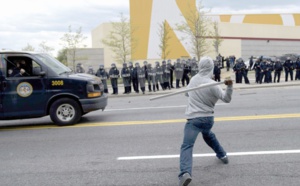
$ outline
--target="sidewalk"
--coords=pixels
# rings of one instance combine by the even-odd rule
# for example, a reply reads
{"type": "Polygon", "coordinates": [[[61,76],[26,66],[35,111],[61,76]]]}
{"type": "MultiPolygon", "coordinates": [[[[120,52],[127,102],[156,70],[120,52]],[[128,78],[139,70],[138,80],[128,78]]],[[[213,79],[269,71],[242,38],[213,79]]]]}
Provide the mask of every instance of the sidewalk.
{"type": "MultiPolygon", "coordinates": [[[[278,83],[268,83],[256,84],[255,81],[255,73],[254,71],[250,71],[248,72],[248,76],[250,83],[251,84],[245,84],[243,78],[243,83],[241,84],[242,83],[236,84],[234,81],[233,87],[235,89],[247,89],[258,88],[277,87],[296,86],[300,86],[300,80],[294,81],[296,80],[292,81],[285,82],[285,76],[284,71],[281,75],[280,82],[278,83]]],[[[170,90],[162,90],[160,84],[159,87],[159,91],[153,92],[149,92],[147,82],[146,84],[146,89],[145,94],[142,93],[140,89],[139,88],[140,92],[139,93],[135,93],[132,88],[133,93],[127,94],[123,94],[124,90],[124,88],[123,84],[119,84],[118,87],[118,95],[111,95],[112,91],[111,85],[108,85],[108,92],[109,90],[108,96],[109,98],[120,97],[145,96],[143,95],[157,95],[166,94],[178,91],[183,89],[186,87],[182,87],[179,89],[174,88],[170,90]]],[[[230,77],[234,80],[235,78],[235,74],[231,71],[226,72],[226,69],[222,69],[221,78],[222,81],[226,77],[230,77]]],[[[221,85],[223,89],[224,87],[225,89],[226,85],[221,85]]],[[[175,85],[175,82],[172,84],[175,85]]]]}

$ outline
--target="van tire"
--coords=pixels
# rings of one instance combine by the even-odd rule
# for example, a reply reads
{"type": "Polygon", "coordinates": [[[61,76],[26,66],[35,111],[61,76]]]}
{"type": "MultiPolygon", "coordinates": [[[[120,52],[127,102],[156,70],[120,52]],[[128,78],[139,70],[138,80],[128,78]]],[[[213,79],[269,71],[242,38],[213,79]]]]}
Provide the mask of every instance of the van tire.
{"type": "Polygon", "coordinates": [[[60,126],[73,125],[77,123],[80,119],[82,115],[82,112],[80,106],[75,100],[68,98],[62,98],[60,99],[59,99],[54,102],[53,103],[50,108],[50,117],[53,122],[57,125],[60,126]]]}

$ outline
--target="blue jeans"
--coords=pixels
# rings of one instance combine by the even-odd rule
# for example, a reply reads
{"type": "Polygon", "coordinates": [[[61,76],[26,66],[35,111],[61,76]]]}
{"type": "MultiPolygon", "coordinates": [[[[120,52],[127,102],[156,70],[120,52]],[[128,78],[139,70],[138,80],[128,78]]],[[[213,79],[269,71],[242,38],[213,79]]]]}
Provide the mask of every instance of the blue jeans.
{"type": "Polygon", "coordinates": [[[214,118],[213,116],[211,117],[201,117],[190,119],[187,122],[185,126],[183,143],[181,147],[180,158],[180,170],[179,179],[184,173],[188,173],[192,176],[193,147],[197,137],[200,131],[202,134],[202,136],[207,145],[211,147],[214,151],[215,152],[217,157],[220,158],[225,157],[226,153],[220,144],[215,135],[211,130],[213,126],[214,122],[214,118]]]}

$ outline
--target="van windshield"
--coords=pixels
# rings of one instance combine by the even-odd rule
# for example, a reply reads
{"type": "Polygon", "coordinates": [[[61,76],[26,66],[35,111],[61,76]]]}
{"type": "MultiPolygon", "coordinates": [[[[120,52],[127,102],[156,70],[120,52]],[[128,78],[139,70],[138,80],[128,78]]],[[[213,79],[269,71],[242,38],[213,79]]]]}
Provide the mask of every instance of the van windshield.
{"type": "Polygon", "coordinates": [[[60,62],[53,57],[48,54],[36,54],[35,56],[40,60],[42,61],[50,68],[55,72],[60,75],[60,74],[67,73],[71,73],[72,71],[71,69],[60,62]]]}

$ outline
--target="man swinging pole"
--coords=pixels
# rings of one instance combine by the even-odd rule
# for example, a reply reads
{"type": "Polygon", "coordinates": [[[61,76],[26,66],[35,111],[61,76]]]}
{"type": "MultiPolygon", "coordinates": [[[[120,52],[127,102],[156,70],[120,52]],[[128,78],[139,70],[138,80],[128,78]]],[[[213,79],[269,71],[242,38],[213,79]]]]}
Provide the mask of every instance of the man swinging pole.
{"type": "MultiPolygon", "coordinates": [[[[233,90],[232,85],[233,83],[231,79],[228,79],[223,82],[216,82],[212,79],[214,66],[213,61],[210,57],[201,57],[199,64],[199,73],[193,76],[186,90],[176,92],[164,96],[165,97],[185,92],[188,97],[188,103],[185,114],[187,118],[187,121],[184,130],[184,137],[180,152],[180,172],[178,176],[180,186],[187,186],[192,180],[193,147],[199,133],[201,133],[206,144],[212,148],[216,154],[216,157],[225,164],[228,164],[228,160],[227,153],[220,144],[216,136],[211,130],[214,123],[214,106],[219,99],[227,103],[230,103],[233,90]],[[224,92],[220,86],[219,85],[223,83],[228,86],[224,92]]],[[[160,99],[162,96],[161,96],[150,99],[151,100],[160,99]]]]}

